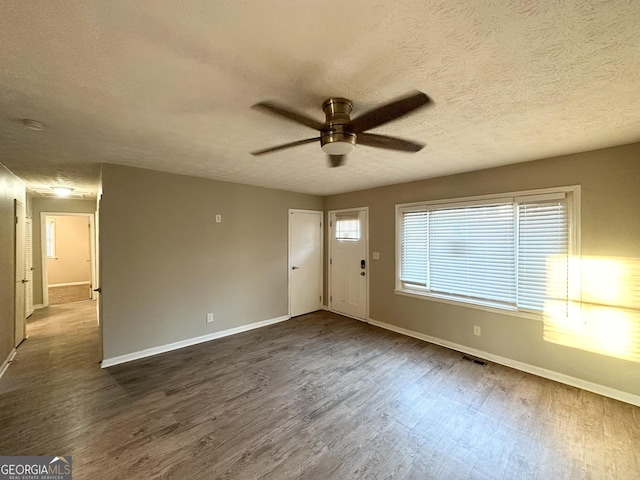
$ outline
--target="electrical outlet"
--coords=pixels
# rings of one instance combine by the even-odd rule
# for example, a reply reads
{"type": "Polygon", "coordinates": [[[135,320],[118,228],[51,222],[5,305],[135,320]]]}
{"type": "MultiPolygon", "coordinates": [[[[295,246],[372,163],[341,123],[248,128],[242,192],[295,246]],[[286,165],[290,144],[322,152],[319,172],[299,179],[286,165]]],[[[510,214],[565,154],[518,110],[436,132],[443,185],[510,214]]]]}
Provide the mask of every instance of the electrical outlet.
{"type": "Polygon", "coordinates": [[[220,214],[216,214],[215,217],[216,224],[217,223],[221,223],[222,221],[222,216],[220,214]]]}
{"type": "Polygon", "coordinates": [[[373,252],[372,254],[372,258],[375,260],[379,260],[380,258],[380,253],[378,252],[373,252]]]}
{"type": "Polygon", "coordinates": [[[473,329],[474,335],[479,336],[481,335],[481,327],[479,326],[474,326],[473,329]]]}
{"type": "Polygon", "coordinates": [[[214,313],[208,313],[206,316],[206,322],[208,323],[212,323],[214,319],[213,314],[214,313]]]}

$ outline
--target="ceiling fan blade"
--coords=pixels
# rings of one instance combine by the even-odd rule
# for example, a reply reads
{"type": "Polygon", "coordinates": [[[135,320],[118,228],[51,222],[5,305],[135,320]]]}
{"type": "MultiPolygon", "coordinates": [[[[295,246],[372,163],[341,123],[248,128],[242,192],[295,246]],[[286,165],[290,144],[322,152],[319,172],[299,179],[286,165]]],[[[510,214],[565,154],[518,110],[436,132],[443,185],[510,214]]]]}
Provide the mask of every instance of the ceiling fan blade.
{"type": "Polygon", "coordinates": [[[433,102],[426,94],[417,91],[408,95],[376,108],[352,120],[351,125],[354,132],[359,133],[363,132],[394,120],[425,106],[433,102]]]}
{"type": "Polygon", "coordinates": [[[274,103],[275,102],[264,101],[256,104],[251,107],[252,108],[264,111],[268,113],[282,117],[297,123],[302,124],[316,130],[320,131],[324,123],[319,122],[300,113],[294,111],[287,107],[274,103]]]}
{"type": "Polygon", "coordinates": [[[331,167],[337,167],[342,166],[345,159],[346,159],[346,155],[328,155],[331,167]]]}
{"type": "Polygon", "coordinates": [[[251,152],[251,154],[256,156],[261,155],[268,153],[293,147],[310,143],[321,140],[319,136],[314,138],[311,138],[285,144],[274,147],[272,147],[265,149],[251,152]]]}
{"type": "Polygon", "coordinates": [[[357,136],[357,144],[392,150],[396,150],[410,152],[416,152],[421,150],[425,145],[396,137],[366,133],[359,133],[357,136]]]}

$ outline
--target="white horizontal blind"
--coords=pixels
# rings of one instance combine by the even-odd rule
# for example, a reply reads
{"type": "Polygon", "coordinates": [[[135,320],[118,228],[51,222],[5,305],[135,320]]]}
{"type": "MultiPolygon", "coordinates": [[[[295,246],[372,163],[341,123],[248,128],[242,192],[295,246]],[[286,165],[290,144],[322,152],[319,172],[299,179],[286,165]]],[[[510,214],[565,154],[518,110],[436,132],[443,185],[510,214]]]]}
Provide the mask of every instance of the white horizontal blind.
{"type": "Polygon", "coordinates": [[[400,287],[419,293],[423,292],[485,305],[492,305],[527,311],[544,312],[550,302],[567,304],[569,285],[569,272],[570,236],[580,234],[571,230],[570,213],[574,207],[574,197],[565,191],[547,192],[525,192],[524,196],[496,198],[471,202],[466,199],[457,204],[412,206],[400,210],[400,287]]]}
{"type": "Polygon", "coordinates": [[[339,214],[336,218],[336,240],[356,241],[360,239],[360,225],[358,213],[353,214],[339,214]]]}
{"type": "Polygon", "coordinates": [[[400,275],[402,283],[422,286],[426,286],[428,281],[427,261],[429,244],[428,239],[428,211],[408,211],[402,213],[401,238],[401,273],[400,275]]]}
{"type": "Polygon", "coordinates": [[[429,211],[429,288],[431,292],[447,294],[514,305],[516,296],[515,267],[515,239],[514,208],[512,203],[458,207],[429,211]]]}
{"type": "Polygon", "coordinates": [[[543,311],[545,298],[566,299],[568,284],[568,249],[569,239],[567,205],[566,199],[552,201],[528,202],[518,204],[519,212],[518,303],[519,308],[537,311],[543,311]]]}

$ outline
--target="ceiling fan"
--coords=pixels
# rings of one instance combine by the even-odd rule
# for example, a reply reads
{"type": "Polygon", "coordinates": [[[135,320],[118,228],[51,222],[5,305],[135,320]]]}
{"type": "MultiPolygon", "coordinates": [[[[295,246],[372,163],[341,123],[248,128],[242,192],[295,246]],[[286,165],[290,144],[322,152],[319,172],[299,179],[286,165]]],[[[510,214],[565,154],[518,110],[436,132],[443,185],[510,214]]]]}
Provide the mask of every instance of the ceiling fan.
{"type": "Polygon", "coordinates": [[[394,100],[365,113],[354,119],[349,118],[353,105],[350,100],[343,98],[329,98],[321,105],[326,117],[324,124],[289,108],[270,101],[259,102],[252,107],[309,127],[320,132],[320,136],[297,141],[257,151],[250,152],[254,155],[261,155],[289,148],[314,142],[320,140],[322,150],[329,155],[330,166],[335,167],[342,165],[348,153],[354,150],[356,143],[373,147],[409,152],[416,152],[422,149],[425,145],[396,137],[367,133],[366,131],[392,121],[433,103],[427,95],[418,90],[407,95],[394,100]]]}

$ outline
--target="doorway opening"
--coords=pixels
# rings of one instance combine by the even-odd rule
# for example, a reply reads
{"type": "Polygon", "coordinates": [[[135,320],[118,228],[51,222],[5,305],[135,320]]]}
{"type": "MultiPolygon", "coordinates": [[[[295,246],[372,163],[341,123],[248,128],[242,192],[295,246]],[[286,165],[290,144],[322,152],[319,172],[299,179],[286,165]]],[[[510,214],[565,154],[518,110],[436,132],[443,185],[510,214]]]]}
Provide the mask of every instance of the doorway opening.
{"type": "Polygon", "coordinates": [[[44,306],[95,299],[93,288],[96,284],[95,235],[94,215],[87,213],[71,213],[41,212],[42,250],[42,270],[43,302],[44,306]]]}

